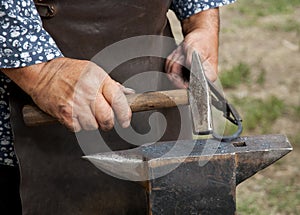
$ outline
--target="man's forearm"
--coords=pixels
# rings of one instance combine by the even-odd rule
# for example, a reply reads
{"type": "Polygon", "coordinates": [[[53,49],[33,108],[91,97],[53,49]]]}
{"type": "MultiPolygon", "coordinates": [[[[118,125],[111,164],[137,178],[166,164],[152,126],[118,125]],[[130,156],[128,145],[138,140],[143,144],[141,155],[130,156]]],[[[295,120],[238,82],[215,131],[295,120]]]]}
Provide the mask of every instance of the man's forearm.
{"type": "Polygon", "coordinates": [[[41,69],[46,63],[40,63],[38,64],[37,64],[25,67],[17,68],[11,68],[7,69],[3,68],[0,70],[7,76],[29,95],[36,86],[36,84],[38,81],[39,76],[39,72],[41,69]]]}
{"type": "Polygon", "coordinates": [[[218,35],[219,33],[220,20],[219,13],[219,8],[215,8],[207,10],[206,10],[193,15],[183,20],[182,21],[182,29],[184,36],[185,36],[191,32],[199,29],[206,30],[207,30],[213,34],[218,35]]]}

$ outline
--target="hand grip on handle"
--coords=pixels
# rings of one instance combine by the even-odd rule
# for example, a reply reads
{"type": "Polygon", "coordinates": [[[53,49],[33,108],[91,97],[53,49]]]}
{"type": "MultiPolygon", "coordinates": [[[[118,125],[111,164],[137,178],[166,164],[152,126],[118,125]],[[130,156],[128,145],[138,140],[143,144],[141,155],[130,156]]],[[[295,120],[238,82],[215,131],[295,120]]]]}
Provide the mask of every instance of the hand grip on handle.
{"type": "MultiPolygon", "coordinates": [[[[138,112],[157,109],[174,107],[182,105],[188,105],[188,95],[187,90],[183,89],[178,90],[162,91],[152,92],[148,92],[140,94],[136,94],[126,95],[129,104],[132,112],[138,112]]],[[[24,121],[27,126],[35,126],[57,122],[57,120],[48,114],[39,109],[37,106],[29,105],[25,105],[22,110],[23,116],[24,121]]]]}

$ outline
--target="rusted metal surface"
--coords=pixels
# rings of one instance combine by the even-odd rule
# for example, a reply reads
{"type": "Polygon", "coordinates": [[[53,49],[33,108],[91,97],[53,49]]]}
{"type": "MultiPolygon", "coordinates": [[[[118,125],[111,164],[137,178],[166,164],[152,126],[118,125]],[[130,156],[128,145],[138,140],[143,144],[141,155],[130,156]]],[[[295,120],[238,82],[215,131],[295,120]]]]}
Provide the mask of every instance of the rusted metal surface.
{"type": "Polygon", "coordinates": [[[220,142],[213,140],[181,141],[173,142],[164,142],[146,145],[131,150],[115,152],[103,153],[85,157],[98,167],[113,174],[119,174],[118,177],[137,180],[139,179],[143,180],[147,176],[150,180],[144,185],[148,195],[148,200],[149,214],[153,215],[160,214],[234,214],[236,209],[235,200],[235,189],[237,185],[290,152],[292,148],[287,138],[283,135],[264,135],[266,136],[248,137],[241,137],[230,143],[220,142]],[[194,146],[190,154],[185,155],[186,149],[190,145],[194,146]],[[160,175],[169,168],[172,169],[168,174],[160,175]],[[123,168],[123,173],[118,172],[123,168]]]}

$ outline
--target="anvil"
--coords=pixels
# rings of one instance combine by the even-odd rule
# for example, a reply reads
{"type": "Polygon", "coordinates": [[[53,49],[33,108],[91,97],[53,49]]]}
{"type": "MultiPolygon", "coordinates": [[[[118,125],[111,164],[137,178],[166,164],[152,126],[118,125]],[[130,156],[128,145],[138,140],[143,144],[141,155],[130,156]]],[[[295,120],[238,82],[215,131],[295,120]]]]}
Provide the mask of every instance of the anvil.
{"type": "Polygon", "coordinates": [[[172,142],[160,142],[141,146],[135,149],[91,155],[83,157],[90,161],[96,166],[106,172],[120,178],[139,181],[143,185],[148,197],[148,203],[149,215],[167,214],[190,214],[231,215],[236,213],[236,186],[259,171],[265,168],[291,151],[292,147],[287,138],[283,135],[264,135],[266,136],[246,137],[241,137],[230,143],[226,142],[221,142],[213,139],[201,140],[195,140],[192,145],[191,140],[172,142]]]}

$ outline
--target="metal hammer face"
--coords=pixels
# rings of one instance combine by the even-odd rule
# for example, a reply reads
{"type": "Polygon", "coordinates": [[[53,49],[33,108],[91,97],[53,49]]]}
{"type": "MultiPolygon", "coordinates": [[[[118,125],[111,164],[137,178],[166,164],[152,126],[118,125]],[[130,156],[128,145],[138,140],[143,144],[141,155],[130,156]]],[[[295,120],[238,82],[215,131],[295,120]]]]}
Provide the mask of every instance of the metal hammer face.
{"type": "Polygon", "coordinates": [[[204,135],[211,134],[213,131],[212,115],[211,106],[211,96],[209,87],[200,58],[197,52],[194,51],[192,57],[189,85],[189,89],[188,93],[193,125],[194,133],[198,135],[204,135]]]}

